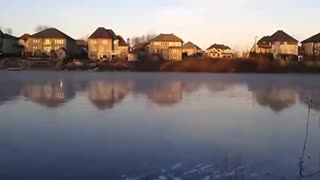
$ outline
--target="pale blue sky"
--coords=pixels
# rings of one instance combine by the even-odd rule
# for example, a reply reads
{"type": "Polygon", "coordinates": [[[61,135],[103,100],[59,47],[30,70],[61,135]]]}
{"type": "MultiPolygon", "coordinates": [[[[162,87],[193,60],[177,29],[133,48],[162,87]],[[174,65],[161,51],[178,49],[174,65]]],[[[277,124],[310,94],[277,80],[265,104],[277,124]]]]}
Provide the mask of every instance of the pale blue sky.
{"type": "Polygon", "coordinates": [[[223,43],[237,49],[245,49],[250,48],[254,42],[254,37],[272,34],[274,32],[279,29],[284,30],[296,38],[301,41],[310,36],[320,32],[320,0],[263,0],[159,0],[155,1],[149,0],[52,0],[28,0],[24,1],[20,0],[0,0],[1,4],[5,4],[5,8],[0,10],[0,26],[12,28],[14,35],[19,36],[25,33],[34,33],[34,28],[39,24],[49,25],[59,29],[76,39],[92,33],[98,27],[102,26],[113,29],[116,33],[121,35],[125,38],[152,32],[153,33],[173,33],[179,36],[186,41],[192,41],[201,47],[205,48],[214,43],[223,43]]]}

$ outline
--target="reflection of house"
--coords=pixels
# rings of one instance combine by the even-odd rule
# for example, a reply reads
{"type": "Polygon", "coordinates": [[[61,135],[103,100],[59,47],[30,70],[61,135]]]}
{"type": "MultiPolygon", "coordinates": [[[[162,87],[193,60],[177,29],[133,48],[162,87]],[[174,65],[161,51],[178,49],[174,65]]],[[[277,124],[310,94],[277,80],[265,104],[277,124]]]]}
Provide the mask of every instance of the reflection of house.
{"type": "Polygon", "coordinates": [[[213,92],[214,93],[225,91],[229,89],[233,86],[231,83],[220,81],[222,82],[217,81],[219,82],[212,82],[208,83],[208,87],[209,91],[213,92]]]}
{"type": "Polygon", "coordinates": [[[105,109],[110,109],[114,107],[114,105],[120,102],[127,96],[130,91],[130,83],[126,82],[108,81],[99,81],[92,83],[89,87],[89,92],[88,90],[90,100],[97,108],[102,110],[105,109]]]}
{"type": "Polygon", "coordinates": [[[188,80],[187,82],[183,82],[182,84],[183,92],[190,93],[196,92],[200,87],[201,85],[201,83],[194,81],[195,82],[190,81],[190,83],[188,80]]]}
{"type": "Polygon", "coordinates": [[[276,32],[271,36],[266,36],[259,40],[252,49],[251,52],[258,53],[258,54],[263,53],[272,53],[274,57],[275,58],[288,59],[288,60],[293,58],[293,57],[298,55],[298,41],[283,31],[280,30],[276,32]]]}
{"type": "Polygon", "coordinates": [[[202,52],[201,48],[191,42],[188,42],[184,44],[183,47],[183,53],[187,56],[192,56],[197,55],[197,54],[202,52]]]}
{"type": "Polygon", "coordinates": [[[320,57],[320,33],[317,34],[301,42],[302,44],[303,50],[304,55],[309,56],[316,57],[320,57]]]}
{"type": "Polygon", "coordinates": [[[20,54],[22,50],[22,46],[20,45],[19,44],[19,40],[18,38],[8,34],[6,34],[1,31],[0,32],[0,54],[15,55],[20,55],[20,54]]]}
{"type": "Polygon", "coordinates": [[[57,83],[34,84],[24,86],[22,91],[25,98],[32,101],[48,107],[57,107],[67,102],[67,101],[75,96],[75,90],[69,88],[65,86],[63,81],[57,83]]]}
{"type": "Polygon", "coordinates": [[[233,57],[233,53],[230,47],[226,46],[222,44],[214,44],[212,45],[206,50],[206,54],[211,57],[220,58],[231,58],[233,57]]]}
{"type": "Polygon", "coordinates": [[[160,84],[159,88],[155,88],[151,90],[148,94],[148,96],[151,100],[153,103],[164,106],[171,105],[179,103],[182,99],[182,83],[179,81],[175,81],[177,82],[160,83],[160,84]]]}
{"type": "Polygon", "coordinates": [[[88,40],[88,44],[89,58],[92,59],[106,59],[110,60],[115,59],[124,58],[126,59],[127,52],[128,50],[128,46],[121,36],[117,36],[114,32],[113,30],[100,27],[90,36],[88,40]]]}
{"type": "Polygon", "coordinates": [[[182,46],[183,40],[175,35],[173,34],[161,34],[156,37],[150,40],[149,43],[149,56],[150,60],[168,60],[181,61],[182,59],[182,46]]]}
{"type": "Polygon", "coordinates": [[[42,55],[50,56],[54,56],[56,51],[61,48],[64,48],[70,53],[75,49],[76,45],[76,43],[74,39],[62,32],[57,29],[53,28],[49,28],[49,29],[44,30],[35,34],[31,35],[28,41],[27,50],[27,54],[31,56],[44,56],[42,55]]]}
{"type": "Polygon", "coordinates": [[[273,111],[278,112],[279,112],[295,104],[296,104],[296,91],[292,89],[288,88],[284,88],[278,87],[280,88],[275,88],[269,87],[271,88],[264,87],[260,87],[262,88],[255,88],[251,89],[255,98],[256,101],[262,106],[266,106],[270,107],[273,111]]]}

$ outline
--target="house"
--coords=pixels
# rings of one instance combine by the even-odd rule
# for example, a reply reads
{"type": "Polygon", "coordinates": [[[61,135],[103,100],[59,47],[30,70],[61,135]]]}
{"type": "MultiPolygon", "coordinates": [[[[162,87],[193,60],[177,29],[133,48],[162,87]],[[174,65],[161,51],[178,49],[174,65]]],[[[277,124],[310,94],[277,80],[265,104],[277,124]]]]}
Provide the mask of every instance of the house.
{"type": "Polygon", "coordinates": [[[102,60],[103,59],[110,60],[123,58],[127,59],[128,50],[128,46],[121,36],[117,36],[114,32],[114,31],[110,29],[106,29],[103,27],[99,27],[88,39],[88,50],[89,58],[92,59],[98,59],[102,60]]]}
{"type": "Polygon", "coordinates": [[[58,49],[62,48],[66,49],[70,54],[72,51],[76,46],[76,41],[72,38],[59,30],[55,28],[49,28],[37,33],[30,36],[28,41],[27,42],[27,49],[26,54],[29,56],[48,56],[50,57],[55,56],[55,51],[60,50],[58,49]]]}
{"type": "Polygon", "coordinates": [[[19,39],[19,43],[23,48],[22,52],[22,56],[26,55],[26,52],[28,48],[27,45],[28,47],[28,41],[31,35],[29,34],[23,34],[19,39]]]}
{"type": "Polygon", "coordinates": [[[118,35],[117,37],[119,41],[119,47],[118,45],[120,55],[120,59],[125,60],[129,59],[128,58],[129,47],[128,45],[122,37],[118,35]]]}
{"type": "Polygon", "coordinates": [[[136,43],[131,49],[128,55],[128,61],[144,61],[148,59],[148,43],[136,43]]]}
{"type": "Polygon", "coordinates": [[[191,42],[188,42],[184,44],[183,47],[183,54],[187,56],[192,56],[196,55],[200,53],[202,53],[202,52],[201,48],[196,45],[195,44],[191,42]]]}
{"type": "Polygon", "coordinates": [[[175,35],[173,34],[160,34],[154,38],[149,41],[149,50],[148,48],[149,54],[149,59],[152,60],[166,60],[181,61],[182,59],[182,48],[183,40],[175,35]]]}
{"type": "Polygon", "coordinates": [[[0,54],[9,55],[20,55],[22,50],[22,48],[19,44],[19,38],[16,37],[2,32],[1,30],[0,33],[0,54]]]}
{"type": "Polygon", "coordinates": [[[281,30],[279,30],[272,35],[270,36],[265,36],[257,42],[250,52],[253,52],[259,54],[270,53],[272,54],[274,58],[289,60],[293,58],[298,56],[298,41],[288,34],[281,30]]]}
{"type": "Polygon", "coordinates": [[[305,56],[314,57],[320,57],[320,33],[317,34],[301,42],[303,51],[303,53],[305,56]]]}
{"type": "Polygon", "coordinates": [[[261,38],[254,46],[251,51],[259,54],[267,54],[272,53],[272,44],[271,37],[269,36],[265,36],[261,38]]]}
{"type": "Polygon", "coordinates": [[[211,57],[216,58],[232,58],[233,56],[233,52],[230,47],[226,46],[222,44],[214,44],[212,45],[206,50],[206,54],[211,57]]]}

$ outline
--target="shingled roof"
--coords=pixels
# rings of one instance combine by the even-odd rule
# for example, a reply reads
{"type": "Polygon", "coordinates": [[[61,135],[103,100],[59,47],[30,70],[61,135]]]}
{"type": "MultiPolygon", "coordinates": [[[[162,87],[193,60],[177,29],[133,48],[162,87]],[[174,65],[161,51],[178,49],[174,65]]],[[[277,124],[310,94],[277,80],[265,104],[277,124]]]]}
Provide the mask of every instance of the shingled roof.
{"type": "Polygon", "coordinates": [[[29,34],[24,34],[18,39],[22,39],[25,40],[25,41],[29,39],[31,35],[29,34]]]}
{"type": "Polygon", "coordinates": [[[282,30],[278,30],[280,31],[275,32],[270,38],[272,42],[283,42],[294,43],[298,43],[299,41],[295,39],[294,38],[283,31],[282,30]]]}
{"type": "Polygon", "coordinates": [[[317,34],[301,42],[302,43],[306,43],[315,42],[313,43],[317,42],[320,42],[320,33],[317,34]]]}
{"type": "Polygon", "coordinates": [[[57,29],[55,28],[49,28],[34,34],[29,37],[34,38],[58,38],[74,40],[74,39],[57,29]]]}
{"type": "Polygon", "coordinates": [[[231,49],[231,48],[222,44],[214,44],[210,46],[207,50],[213,49],[213,48],[217,49],[228,50],[226,49],[231,49]]]}
{"type": "Polygon", "coordinates": [[[117,37],[113,30],[109,29],[105,29],[104,27],[100,27],[88,38],[91,39],[113,39],[113,40],[117,39],[117,37]]]}
{"type": "Polygon", "coordinates": [[[202,49],[193,43],[189,41],[190,42],[185,43],[183,46],[184,49],[192,49],[197,48],[195,49],[200,50],[202,49]]]}
{"type": "Polygon", "coordinates": [[[119,35],[117,37],[119,41],[119,46],[128,46],[128,45],[123,38],[119,35]]]}
{"type": "Polygon", "coordinates": [[[265,36],[261,38],[257,43],[259,45],[265,45],[271,43],[269,42],[273,42],[272,41],[270,36],[265,36]]]}
{"type": "Polygon", "coordinates": [[[173,34],[161,34],[157,36],[149,41],[150,42],[182,42],[183,44],[183,40],[175,35],[173,34]]]}

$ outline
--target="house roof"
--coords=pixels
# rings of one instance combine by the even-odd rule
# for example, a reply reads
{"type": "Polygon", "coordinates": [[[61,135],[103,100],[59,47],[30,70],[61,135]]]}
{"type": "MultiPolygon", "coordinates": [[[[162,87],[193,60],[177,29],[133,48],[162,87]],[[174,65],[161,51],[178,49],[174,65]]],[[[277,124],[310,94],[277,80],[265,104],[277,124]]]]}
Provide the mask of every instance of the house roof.
{"type": "Polygon", "coordinates": [[[269,44],[271,41],[272,43],[271,37],[269,36],[265,36],[261,38],[257,43],[258,45],[262,45],[269,44]]]}
{"type": "Polygon", "coordinates": [[[175,35],[173,34],[161,34],[157,36],[149,41],[150,42],[160,42],[158,41],[163,42],[182,42],[183,44],[183,40],[175,35]]]}
{"type": "Polygon", "coordinates": [[[295,39],[294,38],[283,31],[281,30],[280,30],[276,32],[270,37],[272,42],[285,42],[294,43],[298,43],[299,41],[295,39]]]}
{"type": "Polygon", "coordinates": [[[128,46],[128,45],[123,38],[119,35],[117,37],[119,41],[119,46],[128,46]]]}
{"type": "Polygon", "coordinates": [[[55,28],[49,28],[34,34],[29,37],[34,38],[60,38],[74,40],[74,39],[57,29],[55,28]]]}
{"type": "Polygon", "coordinates": [[[216,49],[223,49],[224,50],[231,49],[231,48],[222,44],[214,44],[210,46],[207,50],[215,48],[216,49]]]}
{"type": "Polygon", "coordinates": [[[192,49],[196,48],[197,50],[201,50],[201,48],[189,41],[190,42],[185,43],[183,46],[184,49],[192,49]]]}
{"type": "Polygon", "coordinates": [[[105,29],[104,27],[100,27],[88,38],[91,39],[113,39],[113,40],[117,39],[117,37],[113,30],[109,29],[105,29]]]}
{"type": "Polygon", "coordinates": [[[23,34],[19,39],[28,40],[29,39],[31,35],[26,33],[27,34],[23,34]]]}
{"type": "Polygon", "coordinates": [[[320,33],[317,34],[301,42],[302,43],[316,42],[320,42],[320,33]]]}

